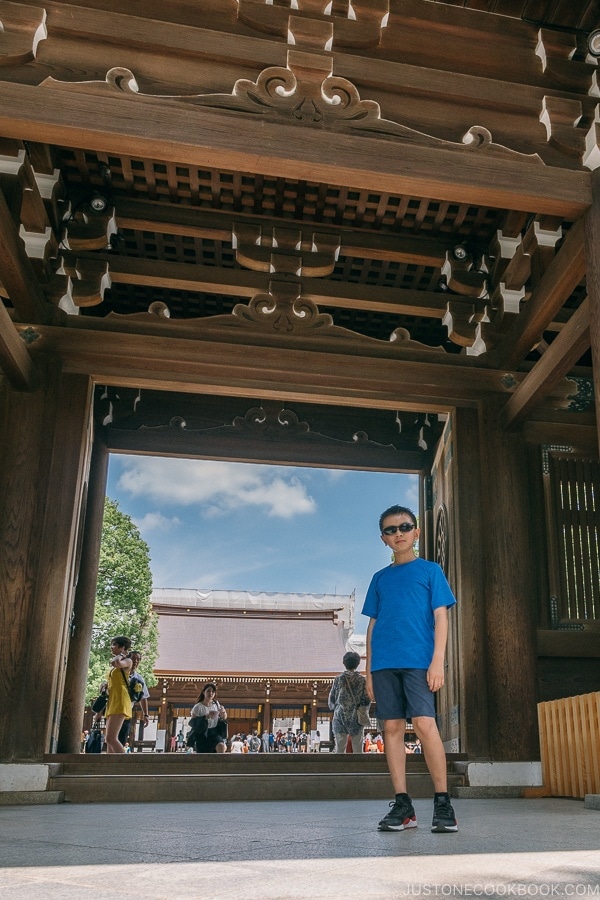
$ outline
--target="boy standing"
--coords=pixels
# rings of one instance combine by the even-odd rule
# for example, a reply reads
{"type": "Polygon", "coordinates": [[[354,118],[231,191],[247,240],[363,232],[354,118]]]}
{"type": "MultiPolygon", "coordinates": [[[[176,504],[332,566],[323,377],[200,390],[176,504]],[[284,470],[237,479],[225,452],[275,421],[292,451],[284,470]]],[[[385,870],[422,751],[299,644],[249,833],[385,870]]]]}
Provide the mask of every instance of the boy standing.
{"type": "Polygon", "coordinates": [[[367,691],[377,704],[377,718],[385,720],[385,750],[396,798],[390,805],[390,811],[379,823],[379,830],[399,831],[417,826],[416,815],[406,786],[406,753],[404,741],[407,716],[411,718],[416,735],[420,740],[435,792],[432,832],[457,832],[457,823],[447,790],[446,755],[435,720],[434,694],[444,685],[444,665],[448,628],[448,609],[457,602],[441,569],[437,564],[414,556],[414,548],[420,533],[414,513],[406,507],[392,506],[381,515],[379,523],[382,541],[393,551],[394,560],[391,565],[375,573],[368,590],[362,613],[370,618],[367,634],[367,656],[366,669],[367,691]]]}

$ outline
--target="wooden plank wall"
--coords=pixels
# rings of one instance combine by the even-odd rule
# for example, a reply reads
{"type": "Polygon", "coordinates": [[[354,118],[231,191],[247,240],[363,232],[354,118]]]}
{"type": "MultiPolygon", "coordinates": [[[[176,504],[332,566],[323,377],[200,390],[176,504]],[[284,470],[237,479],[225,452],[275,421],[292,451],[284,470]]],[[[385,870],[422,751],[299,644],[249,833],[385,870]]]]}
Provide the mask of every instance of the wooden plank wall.
{"type": "Polygon", "coordinates": [[[538,704],[538,709],[543,783],[553,796],[584,798],[585,794],[600,793],[600,691],[538,704]]]}

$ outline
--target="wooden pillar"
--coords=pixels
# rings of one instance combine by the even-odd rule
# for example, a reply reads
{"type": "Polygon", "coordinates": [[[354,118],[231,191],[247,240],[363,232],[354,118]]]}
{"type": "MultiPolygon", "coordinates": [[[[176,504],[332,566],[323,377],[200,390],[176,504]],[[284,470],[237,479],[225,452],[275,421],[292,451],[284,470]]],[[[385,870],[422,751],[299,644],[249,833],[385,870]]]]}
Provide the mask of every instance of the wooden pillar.
{"type": "Polygon", "coordinates": [[[591,172],[592,188],[592,204],[586,215],[585,232],[586,274],[586,284],[590,307],[590,332],[596,412],[596,416],[599,444],[600,446],[600,167],[591,172]]]}
{"type": "Polygon", "coordinates": [[[80,742],[80,734],[85,702],[85,695],[94,615],[100,547],[106,488],[109,454],[105,444],[97,439],[93,443],[88,482],[84,529],[74,603],[58,744],[58,753],[76,753],[80,742]]]}
{"type": "Polygon", "coordinates": [[[310,730],[313,731],[317,729],[317,721],[318,715],[317,700],[316,695],[312,701],[311,705],[310,718],[310,730]]]}
{"type": "MultiPolygon", "coordinates": [[[[490,399],[481,405],[480,414],[482,503],[483,509],[482,524],[484,559],[485,587],[490,757],[495,760],[520,761],[539,759],[539,742],[537,726],[536,652],[537,586],[533,573],[530,529],[538,527],[530,518],[528,469],[526,445],[521,434],[505,432],[499,424],[502,399],[490,399]]],[[[476,682],[465,686],[465,690],[476,690],[476,682]]]]}
{"type": "Polygon", "coordinates": [[[483,516],[479,428],[477,409],[457,409],[453,415],[452,426],[455,462],[452,489],[453,520],[451,541],[455,548],[455,588],[457,596],[459,693],[460,699],[460,727],[461,749],[472,759],[489,757],[487,640],[486,627],[486,598],[484,584],[484,574],[486,563],[483,542],[483,516]]]}
{"type": "Polygon", "coordinates": [[[263,707],[263,726],[262,730],[270,732],[271,728],[271,709],[270,698],[266,697],[263,707]]]}
{"type": "Polygon", "coordinates": [[[72,604],[77,540],[82,498],[88,460],[92,386],[88,376],[63,375],[58,360],[39,357],[40,388],[30,394],[18,394],[10,389],[5,381],[0,382],[0,542],[2,549],[0,568],[0,689],[3,699],[3,716],[9,716],[0,730],[0,756],[1,760],[38,759],[55,748],[64,681],[67,637],[72,604]]]}

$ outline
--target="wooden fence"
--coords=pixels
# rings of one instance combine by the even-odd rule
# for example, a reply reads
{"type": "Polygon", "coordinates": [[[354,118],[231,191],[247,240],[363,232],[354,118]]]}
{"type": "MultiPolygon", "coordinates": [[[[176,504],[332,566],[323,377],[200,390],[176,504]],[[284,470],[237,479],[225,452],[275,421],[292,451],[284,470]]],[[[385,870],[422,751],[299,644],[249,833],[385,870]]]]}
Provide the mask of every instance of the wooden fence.
{"type": "Polygon", "coordinates": [[[537,704],[538,712],[543,783],[552,796],[583,798],[585,794],[600,794],[600,691],[537,704]]]}

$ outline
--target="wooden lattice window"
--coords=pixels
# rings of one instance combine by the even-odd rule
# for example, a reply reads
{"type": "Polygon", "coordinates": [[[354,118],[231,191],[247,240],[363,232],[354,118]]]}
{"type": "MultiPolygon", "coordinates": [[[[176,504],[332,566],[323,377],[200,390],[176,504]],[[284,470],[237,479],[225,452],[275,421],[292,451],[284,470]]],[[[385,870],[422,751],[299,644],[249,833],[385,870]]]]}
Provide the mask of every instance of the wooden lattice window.
{"type": "Polygon", "coordinates": [[[549,575],[551,595],[550,619],[553,627],[566,627],[587,621],[600,619],[600,461],[581,458],[557,449],[545,448],[544,475],[549,543],[549,575]]]}

